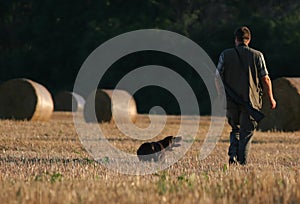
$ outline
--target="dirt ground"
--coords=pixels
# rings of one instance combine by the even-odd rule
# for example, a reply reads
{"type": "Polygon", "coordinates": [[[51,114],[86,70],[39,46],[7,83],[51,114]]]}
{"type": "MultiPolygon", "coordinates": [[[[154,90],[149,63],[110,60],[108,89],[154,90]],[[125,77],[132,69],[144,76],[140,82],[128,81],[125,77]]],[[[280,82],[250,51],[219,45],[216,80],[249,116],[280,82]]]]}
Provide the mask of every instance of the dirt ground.
{"type": "MultiPolygon", "coordinates": [[[[229,141],[229,126],[225,125],[221,136],[211,154],[203,160],[199,159],[198,155],[210,125],[210,117],[201,117],[198,133],[189,150],[179,161],[166,169],[147,175],[127,175],[112,171],[93,159],[87,152],[81,142],[74,127],[72,114],[65,112],[55,112],[50,121],[40,122],[0,120],[0,203],[139,203],[300,203],[300,132],[256,132],[252,144],[248,166],[228,166],[227,150],[229,141]]],[[[141,144],[139,140],[129,138],[120,132],[115,124],[111,123],[99,125],[112,145],[129,153],[134,153],[141,144]]],[[[176,134],[180,126],[180,117],[170,116],[159,137],[153,140],[176,134]]],[[[147,127],[150,119],[145,115],[139,115],[136,123],[137,127],[147,127]]],[[[192,117],[186,120],[193,125],[194,121],[192,117]]]]}

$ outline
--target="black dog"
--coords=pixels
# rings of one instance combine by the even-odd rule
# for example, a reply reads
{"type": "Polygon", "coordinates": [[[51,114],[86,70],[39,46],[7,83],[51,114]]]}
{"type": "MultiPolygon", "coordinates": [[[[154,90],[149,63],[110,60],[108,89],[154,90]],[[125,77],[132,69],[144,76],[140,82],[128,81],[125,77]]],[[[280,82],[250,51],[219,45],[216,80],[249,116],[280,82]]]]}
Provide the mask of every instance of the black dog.
{"type": "Polygon", "coordinates": [[[172,148],[180,146],[179,142],[182,140],[182,137],[167,136],[162,140],[155,142],[148,142],[144,143],[139,147],[137,151],[137,155],[140,161],[155,161],[155,162],[163,159],[164,157],[164,152],[167,150],[172,151],[172,148]]]}

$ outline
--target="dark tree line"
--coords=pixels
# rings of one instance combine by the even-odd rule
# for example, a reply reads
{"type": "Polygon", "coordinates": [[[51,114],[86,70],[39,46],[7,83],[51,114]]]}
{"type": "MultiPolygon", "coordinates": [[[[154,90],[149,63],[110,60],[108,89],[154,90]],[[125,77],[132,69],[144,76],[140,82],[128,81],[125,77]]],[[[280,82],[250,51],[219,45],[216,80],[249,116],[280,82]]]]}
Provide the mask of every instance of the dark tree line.
{"type": "MultiPolygon", "coordinates": [[[[282,76],[300,76],[300,62],[298,58],[300,51],[300,3],[296,0],[271,0],[263,2],[256,0],[251,1],[237,0],[143,0],[79,0],[75,1],[67,0],[1,0],[0,5],[0,80],[4,81],[12,78],[23,77],[32,79],[45,85],[54,94],[58,91],[64,89],[71,90],[78,71],[86,58],[94,49],[107,40],[122,33],[138,29],[155,28],[173,31],[188,37],[200,45],[209,55],[213,61],[217,63],[219,53],[224,49],[233,46],[233,29],[240,25],[248,25],[252,31],[253,37],[251,46],[260,50],[264,53],[272,79],[282,76]]],[[[170,67],[182,75],[192,86],[200,102],[202,113],[209,113],[209,101],[200,77],[196,76],[186,63],[163,53],[143,52],[128,56],[114,64],[100,83],[99,87],[113,88],[121,77],[131,70],[140,66],[155,63],[170,67]]],[[[164,105],[168,113],[178,113],[178,105],[175,100],[167,91],[154,87],[149,87],[137,93],[135,97],[138,102],[140,112],[146,112],[154,105],[164,105]],[[161,97],[153,97],[157,94],[161,97]]]]}

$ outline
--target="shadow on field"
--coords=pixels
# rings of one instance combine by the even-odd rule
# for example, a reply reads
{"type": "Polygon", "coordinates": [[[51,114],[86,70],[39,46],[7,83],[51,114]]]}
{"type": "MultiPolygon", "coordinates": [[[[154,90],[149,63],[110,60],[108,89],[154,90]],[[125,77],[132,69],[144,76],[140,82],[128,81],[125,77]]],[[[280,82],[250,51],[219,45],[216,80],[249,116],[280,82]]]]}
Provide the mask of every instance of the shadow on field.
{"type": "Polygon", "coordinates": [[[7,156],[9,157],[1,158],[0,159],[0,164],[2,163],[6,163],[25,164],[53,164],[58,163],[67,164],[71,163],[84,164],[90,164],[96,161],[92,160],[94,159],[84,158],[75,158],[71,159],[61,158],[25,158],[15,157],[7,156]]]}
{"type": "MultiPolygon", "coordinates": [[[[272,144],[277,143],[289,143],[289,144],[292,142],[289,142],[281,140],[272,140],[274,141],[270,140],[266,141],[261,140],[257,140],[253,139],[251,143],[254,144],[270,144],[274,143],[272,144]]],[[[219,142],[224,143],[228,143],[230,142],[229,139],[220,139],[219,142]]]]}

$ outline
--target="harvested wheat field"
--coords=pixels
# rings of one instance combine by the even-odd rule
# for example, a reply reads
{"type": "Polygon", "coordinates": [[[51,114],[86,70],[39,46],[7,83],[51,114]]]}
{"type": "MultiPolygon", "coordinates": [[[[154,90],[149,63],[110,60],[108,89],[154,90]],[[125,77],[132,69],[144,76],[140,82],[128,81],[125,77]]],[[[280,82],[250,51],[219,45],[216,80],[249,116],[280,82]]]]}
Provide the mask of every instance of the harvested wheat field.
{"type": "MultiPolygon", "coordinates": [[[[199,128],[198,136],[185,156],[172,166],[155,174],[135,176],[122,174],[109,170],[92,159],[82,146],[74,128],[72,114],[67,112],[55,112],[50,121],[22,121],[0,120],[0,203],[142,203],[270,203],[300,203],[300,132],[256,132],[253,142],[248,166],[228,166],[227,155],[229,127],[225,126],[221,137],[211,154],[203,160],[198,159],[199,150],[209,127],[209,117],[202,117],[199,128]]],[[[100,125],[103,130],[112,136],[107,138],[112,144],[121,149],[133,153],[139,146],[142,141],[124,137],[113,123],[100,125]]],[[[166,126],[160,136],[175,135],[180,123],[178,117],[168,117],[166,126]]],[[[136,125],[142,127],[148,125],[148,116],[138,115],[136,125]]],[[[192,117],[189,122],[193,123],[192,117]]]]}

